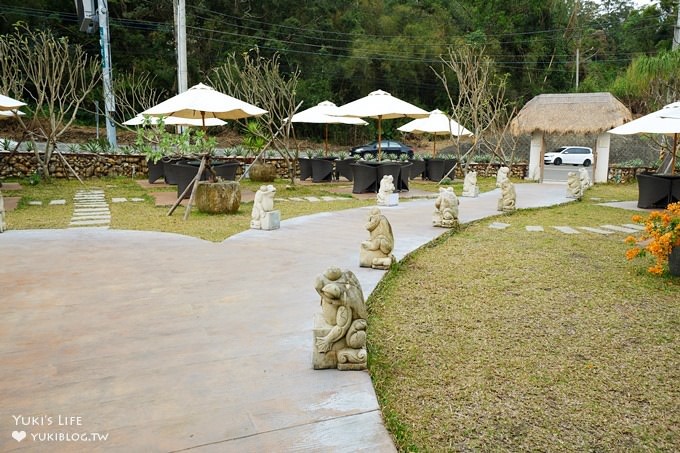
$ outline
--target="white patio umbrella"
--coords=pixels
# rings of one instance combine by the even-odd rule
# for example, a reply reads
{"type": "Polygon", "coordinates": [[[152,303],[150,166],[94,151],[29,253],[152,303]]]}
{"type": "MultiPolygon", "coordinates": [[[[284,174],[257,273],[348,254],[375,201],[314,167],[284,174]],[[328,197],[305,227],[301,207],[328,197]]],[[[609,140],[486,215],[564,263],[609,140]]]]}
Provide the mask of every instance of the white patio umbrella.
{"type": "MultiPolygon", "coordinates": [[[[165,126],[166,125],[203,126],[203,119],[193,119],[170,116],[163,118],[165,126]]],[[[144,124],[144,114],[139,114],[133,118],[124,122],[123,125],[136,126],[144,124]]],[[[206,127],[227,125],[227,122],[226,122],[217,118],[205,118],[205,125],[206,127]]],[[[157,124],[160,120],[161,117],[149,117],[149,121],[153,125],[157,124]]]]}
{"type": "Polygon", "coordinates": [[[420,133],[429,133],[434,135],[434,141],[433,158],[436,154],[436,135],[466,136],[471,136],[474,134],[441,111],[436,109],[429,113],[429,117],[416,119],[398,128],[401,132],[420,133]]]}
{"type": "Polygon", "coordinates": [[[23,102],[4,95],[0,94],[0,111],[16,110],[21,107],[27,105],[23,102]]]}
{"type": "Polygon", "coordinates": [[[215,90],[209,86],[199,83],[186,91],[140,113],[144,115],[157,116],[172,116],[181,118],[198,119],[202,121],[208,118],[231,119],[238,119],[263,115],[267,111],[260,108],[215,90]]]}
{"type": "Polygon", "coordinates": [[[389,93],[381,90],[377,90],[360,99],[353,101],[338,108],[337,115],[342,116],[364,118],[373,118],[378,120],[378,157],[380,160],[382,154],[381,145],[381,123],[383,119],[391,119],[404,117],[417,118],[424,118],[430,115],[428,112],[414,105],[393,96],[389,93]]]}
{"type": "Polygon", "coordinates": [[[5,120],[17,117],[18,116],[23,116],[26,114],[23,112],[18,110],[14,111],[6,110],[8,111],[0,111],[0,120],[5,120]]]}
{"type": "Polygon", "coordinates": [[[673,147],[671,155],[671,174],[674,174],[676,156],[678,145],[678,135],[680,132],[680,101],[667,105],[661,109],[617,127],[608,131],[609,133],[621,135],[646,134],[664,134],[673,136],[673,147]]]}
{"type": "MultiPolygon", "coordinates": [[[[142,115],[159,116],[170,116],[193,119],[199,119],[204,130],[206,126],[206,119],[210,118],[229,119],[237,119],[260,116],[268,112],[255,106],[220,92],[206,85],[200,83],[185,91],[151,108],[141,112],[142,115]]],[[[190,197],[184,217],[187,218],[194,200],[196,187],[199,179],[198,175],[202,174],[205,168],[208,155],[203,155],[194,183],[189,185],[192,189],[190,197]]],[[[184,195],[183,193],[168,213],[169,216],[179,204],[184,195]]]]}
{"type": "Polygon", "coordinates": [[[328,151],[328,124],[368,125],[368,123],[359,118],[351,117],[337,116],[338,106],[332,102],[328,101],[323,101],[315,106],[297,113],[291,118],[291,122],[298,123],[324,124],[324,148],[326,155],[328,151]]]}

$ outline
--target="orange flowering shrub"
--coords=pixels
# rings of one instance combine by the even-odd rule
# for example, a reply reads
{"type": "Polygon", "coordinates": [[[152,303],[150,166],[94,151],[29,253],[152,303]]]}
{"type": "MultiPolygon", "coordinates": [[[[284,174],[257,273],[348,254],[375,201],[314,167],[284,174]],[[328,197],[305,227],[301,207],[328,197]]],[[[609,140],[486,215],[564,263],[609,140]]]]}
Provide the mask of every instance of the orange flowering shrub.
{"type": "Polygon", "coordinates": [[[639,215],[632,216],[632,220],[636,223],[643,224],[645,228],[640,237],[629,236],[625,241],[632,246],[626,253],[626,257],[629,261],[639,256],[652,255],[655,259],[655,264],[647,269],[649,272],[656,275],[662,274],[667,266],[669,254],[674,246],[680,246],[680,202],[669,204],[666,211],[654,211],[645,219],[639,215]]]}

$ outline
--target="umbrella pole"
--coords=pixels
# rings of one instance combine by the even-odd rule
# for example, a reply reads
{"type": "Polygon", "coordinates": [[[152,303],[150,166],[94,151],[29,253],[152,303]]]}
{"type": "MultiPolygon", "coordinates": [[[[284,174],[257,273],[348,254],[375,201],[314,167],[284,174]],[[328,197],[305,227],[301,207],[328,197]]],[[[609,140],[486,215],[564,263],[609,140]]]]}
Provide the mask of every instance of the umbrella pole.
{"type": "Polygon", "coordinates": [[[382,116],[380,114],[378,117],[378,147],[377,160],[380,161],[382,160],[381,138],[381,120],[382,116]]]}
{"type": "Polygon", "coordinates": [[[325,131],[324,136],[324,146],[325,156],[328,157],[328,124],[325,124],[324,131],[325,131]]]}
{"type": "Polygon", "coordinates": [[[676,157],[678,145],[678,135],[676,132],[674,135],[674,139],[672,152],[671,161],[671,174],[672,176],[675,172],[676,157]]]}
{"type": "Polygon", "coordinates": [[[433,158],[437,157],[436,156],[436,138],[437,134],[435,133],[434,133],[433,150],[433,158]]]}
{"type": "Polygon", "coordinates": [[[185,210],[184,217],[185,222],[188,217],[193,203],[195,199],[195,196],[198,183],[200,180],[206,165],[206,154],[202,158],[197,175],[193,181],[191,194],[185,210]]]}

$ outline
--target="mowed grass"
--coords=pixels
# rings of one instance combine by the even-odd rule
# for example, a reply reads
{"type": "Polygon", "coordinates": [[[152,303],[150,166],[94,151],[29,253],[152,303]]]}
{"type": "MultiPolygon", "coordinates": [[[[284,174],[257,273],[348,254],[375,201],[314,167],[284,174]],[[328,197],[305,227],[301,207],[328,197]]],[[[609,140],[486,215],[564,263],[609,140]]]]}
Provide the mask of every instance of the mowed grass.
{"type": "Polygon", "coordinates": [[[564,225],[575,227],[629,223],[633,212],[596,205],[602,200],[636,199],[636,186],[606,186],[589,189],[585,201],[547,209],[520,211],[500,219],[512,226],[502,231],[487,228],[494,218],[468,225],[411,254],[391,271],[369,299],[369,367],[387,425],[401,451],[673,451],[680,449],[680,278],[657,278],[646,273],[649,261],[625,261],[624,232],[605,236],[588,233],[568,236],[550,227],[564,225]],[[545,232],[526,232],[526,225],[543,225],[545,232]]]}
{"type": "MultiPolygon", "coordinates": [[[[17,196],[22,197],[16,209],[7,213],[8,228],[15,229],[67,228],[73,213],[73,197],[78,190],[103,189],[111,211],[111,228],[118,229],[156,231],[184,234],[211,241],[220,241],[249,228],[252,202],[242,202],[238,212],[232,214],[214,215],[201,213],[194,207],[188,218],[184,220],[185,206],[178,207],[172,215],[168,216],[169,206],[156,207],[151,192],[164,191],[176,193],[175,186],[147,189],[142,187],[134,180],[127,178],[103,178],[86,180],[84,185],[75,180],[54,180],[34,185],[22,184],[22,190],[3,190],[4,197],[17,196]],[[112,198],[143,198],[142,202],[111,203],[112,198]],[[68,201],[66,205],[49,205],[50,200],[61,199],[68,201]],[[41,206],[30,205],[28,201],[43,201],[41,206]]],[[[331,192],[332,188],[339,188],[339,184],[290,185],[290,181],[278,180],[273,183],[277,188],[277,198],[283,199],[275,202],[275,208],[281,211],[282,220],[304,215],[353,208],[375,203],[375,199],[359,200],[350,195],[331,192]],[[287,199],[306,196],[328,196],[343,197],[347,200],[309,202],[305,201],[295,202],[287,199]]],[[[244,180],[240,182],[242,191],[249,190],[256,191],[262,183],[244,180]]],[[[434,183],[421,183],[430,186],[437,191],[434,183]]]]}

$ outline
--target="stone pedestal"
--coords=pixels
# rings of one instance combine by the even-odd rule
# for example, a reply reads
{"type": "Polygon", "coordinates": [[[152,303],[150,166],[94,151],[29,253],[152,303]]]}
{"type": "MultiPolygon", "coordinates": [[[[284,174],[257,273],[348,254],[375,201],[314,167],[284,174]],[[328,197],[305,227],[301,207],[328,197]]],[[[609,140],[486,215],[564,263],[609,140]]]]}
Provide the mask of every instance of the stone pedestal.
{"type": "Polygon", "coordinates": [[[233,213],[238,212],[241,200],[241,192],[239,183],[232,181],[213,182],[203,181],[199,181],[196,190],[195,198],[196,206],[200,212],[215,214],[233,213]]]}
{"type": "Polygon", "coordinates": [[[261,221],[261,230],[274,230],[280,228],[280,213],[279,209],[274,211],[267,211],[261,221]]]}
{"type": "Polygon", "coordinates": [[[399,194],[397,193],[391,193],[386,196],[386,198],[384,202],[378,202],[377,204],[380,206],[398,206],[399,202],[399,194]]]}

